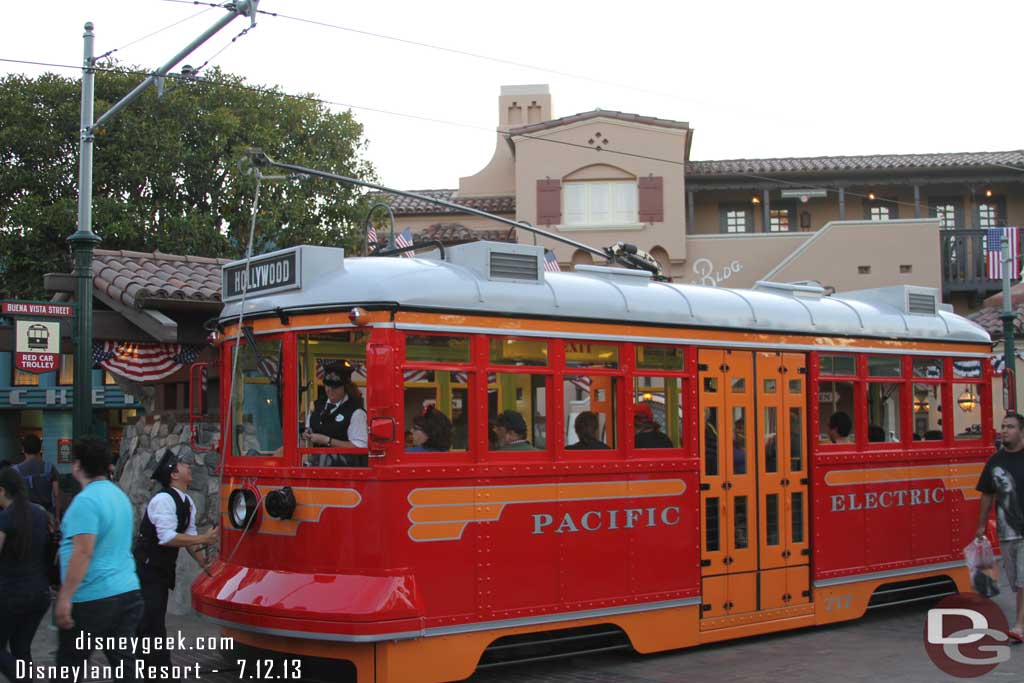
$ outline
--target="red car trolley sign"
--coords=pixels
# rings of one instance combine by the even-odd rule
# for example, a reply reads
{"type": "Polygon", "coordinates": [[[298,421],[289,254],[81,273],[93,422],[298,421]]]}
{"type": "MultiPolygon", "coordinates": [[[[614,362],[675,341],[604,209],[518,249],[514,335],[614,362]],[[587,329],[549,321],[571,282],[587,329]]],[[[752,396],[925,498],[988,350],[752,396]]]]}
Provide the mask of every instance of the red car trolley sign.
{"type": "Polygon", "coordinates": [[[16,320],[16,343],[15,364],[17,369],[33,373],[41,373],[53,371],[58,368],[60,340],[60,327],[58,322],[51,322],[31,320],[16,320]]]}

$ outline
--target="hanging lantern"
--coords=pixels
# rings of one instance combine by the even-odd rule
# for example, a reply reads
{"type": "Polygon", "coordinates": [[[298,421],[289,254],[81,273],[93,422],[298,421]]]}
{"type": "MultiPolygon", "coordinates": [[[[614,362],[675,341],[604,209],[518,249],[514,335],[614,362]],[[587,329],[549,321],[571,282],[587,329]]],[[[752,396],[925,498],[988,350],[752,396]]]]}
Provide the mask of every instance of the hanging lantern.
{"type": "Polygon", "coordinates": [[[975,394],[968,387],[958,398],[957,402],[960,408],[965,412],[972,412],[978,404],[978,396],[975,394]]]}

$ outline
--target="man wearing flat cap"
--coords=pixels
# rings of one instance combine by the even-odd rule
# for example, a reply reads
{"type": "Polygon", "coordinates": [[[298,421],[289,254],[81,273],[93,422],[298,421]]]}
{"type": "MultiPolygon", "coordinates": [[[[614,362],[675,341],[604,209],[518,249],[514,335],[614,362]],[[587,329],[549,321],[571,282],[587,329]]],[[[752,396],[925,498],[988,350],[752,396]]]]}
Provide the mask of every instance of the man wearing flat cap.
{"type": "MultiPolygon", "coordinates": [[[[184,547],[201,567],[206,571],[209,563],[200,553],[200,547],[214,544],[217,540],[217,526],[202,534],[197,533],[195,522],[196,506],[186,491],[192,480],[190,463],[179,459],[169,448],[164,453],[151,477],[161,485],[161,489],[151,498],[139,527],[134,552],[145,607],[142,620],[139,625],[139,636],[166,637],[166,613],[169,591],[175,588],[176,562],[179,548],[184,547]]],[[[170,651],[162,649],[155,649],[146,659],[149,666],[170,666],[170,651]]]]}
{"type": "Polygon", "coordinates": [[[526,437],[528,429],[525,420],[521,414],[512,410],[506,410],[497,416],[494,422],[494,430],[497,436],[497,449],[502,450],[535,450],[526,437]]]}
{"type": "MultiPolygon", "coordinates": [[[[316,402],[309,416],[309,424],[302,435],[312,447],[346,449],[367,448],[367,417],[359,389],[352,381],[353,367],[346,361],[332,363],[324,368],[323,381],[325,398],[316,402]]],[[[359,454],[338,454],[328,456],[327,465],[358,465],[359,454]]]]}

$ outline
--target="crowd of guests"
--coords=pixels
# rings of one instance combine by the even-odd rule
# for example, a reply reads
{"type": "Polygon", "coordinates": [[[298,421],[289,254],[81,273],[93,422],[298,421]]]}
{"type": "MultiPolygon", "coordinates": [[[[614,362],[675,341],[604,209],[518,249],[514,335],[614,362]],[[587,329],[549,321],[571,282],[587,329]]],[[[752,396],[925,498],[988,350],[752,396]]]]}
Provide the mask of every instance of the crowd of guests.
{"type": "MultiPolygon", "coordinates": [[[[168,591],[173,589],[178,548],[186,546],[205,570],[209,562],[197,549],[217,542],[216,527],[200,535],[195,528],[195,504],[185,491],[191,480],[190,465],[166,450],[152,475],[161,487],[149,502],[137,534],[133,533],[134,513],[128,497],[112,480],[112,458],[107,440],[85,436],[73,442],[71,473],[80,490],[63,511],[53,464],[42,462],[39,438],[30,435],[22,441],[22,462],[0,468],[0,673],[15,682],[18,660],[30,661],[33,636],[51,606],[58,633],[57,666],[82,666],[93,652],[90,642],[129,643],[134,636],[166,637],[165,621],[168,591]]],[[[135,680],[134,653],[127,649],[111,649],[104,652],[111,667],[122,666],[126,679],[135,680]]],[[[169,651],[156,649],[145,657],[147,666],[171,665],[169,651]]]]}

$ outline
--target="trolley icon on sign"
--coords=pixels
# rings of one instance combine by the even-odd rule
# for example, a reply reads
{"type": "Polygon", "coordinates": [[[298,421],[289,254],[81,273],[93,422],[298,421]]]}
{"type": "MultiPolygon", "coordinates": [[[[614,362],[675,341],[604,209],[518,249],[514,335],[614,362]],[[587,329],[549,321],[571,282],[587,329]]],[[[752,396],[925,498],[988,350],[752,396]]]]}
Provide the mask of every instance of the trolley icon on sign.
{"type": "Polygon", "coordinates": [[[49,343],[49,338],[50,334],[48,329],[45,325],[37,324],[33,324],[28,327],[27,334],[27,345],[30,350],[47,350],[49,343]]]}

